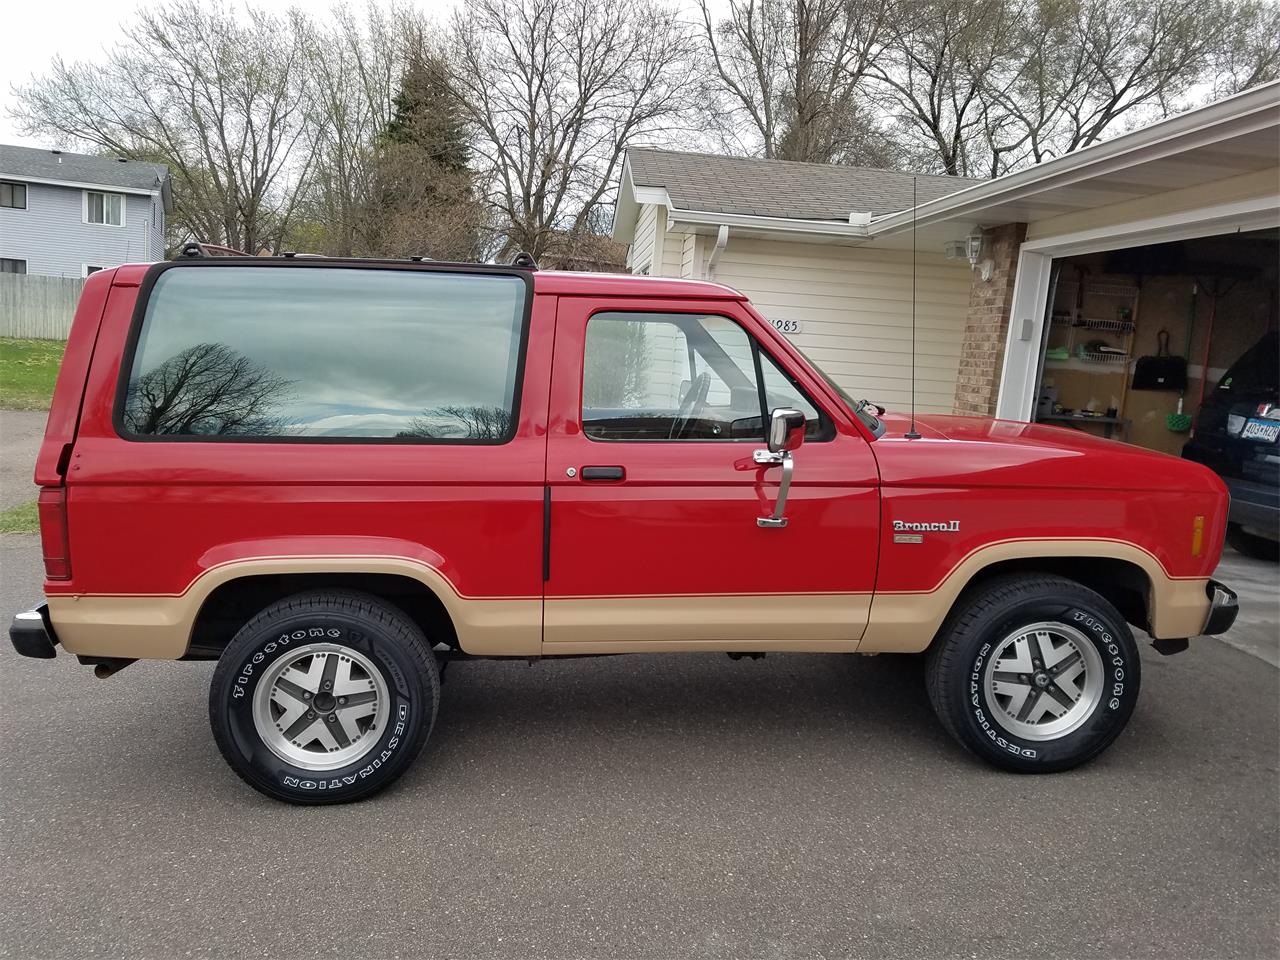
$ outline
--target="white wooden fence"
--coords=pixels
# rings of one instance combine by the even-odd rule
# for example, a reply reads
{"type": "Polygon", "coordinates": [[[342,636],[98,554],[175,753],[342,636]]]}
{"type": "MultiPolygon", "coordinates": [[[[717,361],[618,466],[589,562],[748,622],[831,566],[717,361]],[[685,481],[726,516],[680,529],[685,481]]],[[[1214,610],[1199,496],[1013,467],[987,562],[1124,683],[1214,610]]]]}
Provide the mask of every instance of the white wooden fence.
{"type": "Polygon", "coordinates": [[[84,283],[83,279],[0,273],[0,337],[65,340],[69,332],[74,312],[84,283]]]}

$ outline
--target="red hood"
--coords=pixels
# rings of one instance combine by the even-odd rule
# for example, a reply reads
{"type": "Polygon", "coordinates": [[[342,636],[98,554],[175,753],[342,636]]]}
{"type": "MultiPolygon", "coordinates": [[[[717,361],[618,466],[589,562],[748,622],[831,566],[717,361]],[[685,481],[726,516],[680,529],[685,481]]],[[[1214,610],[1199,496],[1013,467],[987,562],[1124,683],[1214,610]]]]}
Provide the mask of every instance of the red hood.
{"type": "Polygon", "coordinates": [[[1225,490],[1217,475],[1195,463],[1123,443],[1101,439],[1083,431],[1008,420],[931,414],[916,415],[916,429],[921,439],[905,439],[911,419],[903,414],[889,413],[882,417],[886,430],[872,445],[884,483],[938,486],[1029,486],[1140,490],[1225,490]]]}

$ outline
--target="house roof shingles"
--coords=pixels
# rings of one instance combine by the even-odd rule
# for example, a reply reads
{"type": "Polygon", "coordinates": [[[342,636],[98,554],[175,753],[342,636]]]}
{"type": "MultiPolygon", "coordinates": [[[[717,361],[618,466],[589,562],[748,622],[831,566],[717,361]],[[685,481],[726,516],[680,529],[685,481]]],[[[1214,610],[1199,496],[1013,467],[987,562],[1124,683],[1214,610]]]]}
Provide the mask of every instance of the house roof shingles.
{"type": "Polygon", "coordinates": [[[665,187],[675,209],[790,219],[848,221],[851,213],[871,213],[873,217],[885,216],[912,207],[912,180],[916,180],[919,204],[985,181],[959,177],[906,173],[879,169],[660,150],[651,148],[631,148],[627,155],[633,184],[638,187],[665,187]]]}
{"type": "Polygon", "coordinates": [[[0,175],[17,178],[28,177],[47,180],[94,184],[136,191],[159,191],[162,183],[169,178],[168,168],[163,165],[133,160],[122,162],[112,157],[100,157],[12,145],[0,145],[0,175]]]}

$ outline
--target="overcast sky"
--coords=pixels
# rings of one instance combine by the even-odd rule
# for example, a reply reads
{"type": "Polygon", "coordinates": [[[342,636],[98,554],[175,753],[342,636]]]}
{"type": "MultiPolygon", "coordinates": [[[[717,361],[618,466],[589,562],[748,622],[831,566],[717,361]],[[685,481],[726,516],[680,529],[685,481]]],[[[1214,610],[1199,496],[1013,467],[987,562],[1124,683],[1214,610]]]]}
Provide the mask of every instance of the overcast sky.
{"type": "MultiPolygon", "coordinates": [[[[58,55],[68,61],[101,59],[103,52],[121,39],[122,26],[131,20],[136,9],[158,6],[160,2],[113,2],[109,0],[61,0],[55,3],[25,0],[14,0],[5,5],[0,38],[0,143],[55,147],[64,145],[21,135],[9,112],[14,99],[10,91],[15,84],[26,84],[32,76],[46,72],[51,59],[58,55]]],[[[298,6],[317,12],[329,9],[333,4],[303,0],[254,0],[253,5],[276,13],[298,6]]],[[[454,7],[459,0],[410,0],[421,9],[439,16],[454,7]]],[[[696,10],[696,0],[678,0],[680,7],[696,10]]],[[[716,0],[710,5],[713,10],[723,7],[725,0],[716,0]]],[[[352,0],[351,7],[363,7],[363,0],[352,0]]],[[[234,6],[246,6],[240,0],[234,6]]]]}
{"type": "MultiPolygon", "coordinates": [[[[56,3],[16,1],[5,5],[0,39],[0,143],[53,147],[61,145],[21,135],[9,112],[13,99],[11,87],[28,83],[33,74],[43,74],[55,55],[70,61],[101,59],[103,52],[121,39],[122,26],[130,20],[136,9],[162,5],[157,2],[112,2],[108,0],[60,0],[56,3]]],[[[328,9],[329,5],[295,0],[254,0],[254,6],[278,12],[296,6],[317,10],[328,9]]],[[[456,0],[414,0],[414,6],[436,13],[451,8],[456,0]]]]}

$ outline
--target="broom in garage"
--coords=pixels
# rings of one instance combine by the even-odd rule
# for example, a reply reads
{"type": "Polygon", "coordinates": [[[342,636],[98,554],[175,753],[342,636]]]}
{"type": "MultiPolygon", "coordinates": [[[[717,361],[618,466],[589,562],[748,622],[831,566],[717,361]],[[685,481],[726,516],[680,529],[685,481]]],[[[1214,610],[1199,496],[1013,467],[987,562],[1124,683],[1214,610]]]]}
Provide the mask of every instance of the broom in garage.
{"type": "MultiPolygon", "coordinates": [[[[1186,388],[1185,382],[1179,393],[1176,412],[1166,414],[1166,428],[1175,433],[1185,433],[1192,427],[1193,418],[1183,411],[1186,388]]],[[[1193,282],[1187,326],[1186,341],[1183,356],[1189,358],[1191,354],[1192,336],[1195,321],[1198,284],[1193,282]]]]}

